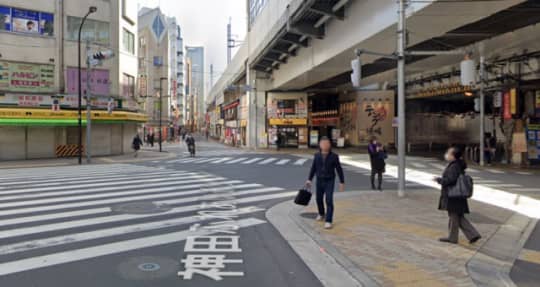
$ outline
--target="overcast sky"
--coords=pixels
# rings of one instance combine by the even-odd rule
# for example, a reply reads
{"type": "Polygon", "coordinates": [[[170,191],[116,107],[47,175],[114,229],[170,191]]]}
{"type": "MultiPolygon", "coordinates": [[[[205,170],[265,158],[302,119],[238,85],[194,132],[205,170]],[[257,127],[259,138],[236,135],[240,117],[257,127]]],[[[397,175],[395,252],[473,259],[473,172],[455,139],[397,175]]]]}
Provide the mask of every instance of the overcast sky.
{"type": "Polygon", "coordinates": [[[162,12],[168,16],[175,16],[182,29],[182,35],[184,39],[184,45],[193,46],[201,45],[205,47],[205,76],[207,84],[206,89],[208,89],[209,75],[209,65],[213,63],[214,69],[214,84],[219,77],[219,74],[226,68],[226,27],[230,16],[232,21],[232,32],[240,41],[244,38],[247,24],[246,5],[246,0],[138,0],[139,4],[139,8],[146,7],[154,8],[160,5],[162,12]]]}

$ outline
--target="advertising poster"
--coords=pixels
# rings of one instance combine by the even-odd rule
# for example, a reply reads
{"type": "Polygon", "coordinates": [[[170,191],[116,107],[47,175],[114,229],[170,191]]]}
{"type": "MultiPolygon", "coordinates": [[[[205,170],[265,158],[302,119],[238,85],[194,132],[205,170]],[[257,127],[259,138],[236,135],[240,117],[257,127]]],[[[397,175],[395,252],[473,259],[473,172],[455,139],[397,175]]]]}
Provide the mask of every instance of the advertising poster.
{"type": "Polygon", "coordinates": [[[52,36],[54,35],[54,15],[49,13],[42,13],[44,12],[40,13],[39,31],[41,35],[52,36]]]}
{"type": "Polygon", "coordinates": [[[267,106],[268,118],[307,118],[307,94],[303,93],[269,93],[267,101],[267,106]]]}
{"type": "Polygon", "coordinates": [[[3,6],[0,6],[0,31],[11,31],[11,8],[3,6]]]}
{"type": "Polygon", "coordinates": [[[40,85],[40,78],[41,72],[40,65],[33,64],[19,63],[10,63],[10,86],[9,90],[14,91],[39,91],[40,85]]]}
{"type": "Polygon", "coordinates": [[[39,12],[24,10],[12,8],[12,26],[13,24],[12,31],[15,32],[35,34],[39,34],[39,12]]]}
{"type": "Polygon", "coordinates": [[[367,143],[372,136],[377,137],[382,144],[394,143],[394,128],[392,127],[392,123],[394,116],[394,95],[393,91],[386,91],[382,92],[358,92],[358,112],[357,123],[360,142],[367,143]]]}
{"type": "Polygon", "coordinates": [[[505,92],[503,95],[503,118],[506,119],[511,119],[512,117],[511,113],[510,100],[510,94],[509,92],[505,92]]]}
{"type": "Polygon", "coordinates": [[[54,88],[54,66],[52,65],[40,65],[40,91],[52,91],[54,88]]]}
{"type": "Polygon", "coordinates": [[[531,160],[540,160],[540,124],[529,124],[527,127],[526,133],[527,137],[527,146],[528,158],[531,160]]]}
{"type": "MultiPolygon", "coordinates": [[[[91,93],[94,95],[109,95],[110,82],[109,81],[109,71],[101,69],[93,69],[91,72],[90,79],[91,93]]],[[[72,94],[78,94],[78,69],[74,67],[68,67],[66,73],[67,93],[72,94]]],[[[86,80],[87,76],[86,69],[81,70],[81,79],[84,92],[86,85],[86,80]]]]}

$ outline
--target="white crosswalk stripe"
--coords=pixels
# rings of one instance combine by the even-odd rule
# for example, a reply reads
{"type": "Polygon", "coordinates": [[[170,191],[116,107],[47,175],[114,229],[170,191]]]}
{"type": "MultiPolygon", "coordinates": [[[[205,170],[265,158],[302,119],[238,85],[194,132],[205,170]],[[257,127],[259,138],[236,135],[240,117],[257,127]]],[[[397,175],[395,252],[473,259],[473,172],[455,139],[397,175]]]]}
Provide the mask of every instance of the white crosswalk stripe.
{"type": "Polygon", "coordinates": [[[300,158],[302,159],[298,159],[294,164],[295,165],[302,165],[309,160],[306,158],[300,158]]]}
{"type": "Polygon", "coordinates": [[[277,163],[276,161],[276,165],[283,165],[287,164],[290,160],[291,159],[283,159],[279,160],[277,163]]]}
{"type": "MultiPolygon", "coordinates": [[[[54,174],[51,169],[31,169],[32,179],[26,182],[27,170],[7,170],[1,176],[8,181],[2,181],[0,196],[0,276],[66,263],[182,241],[188,236],[207,235],[215,233],[212,229],[190,230],[189,225],[210,219],[199,216],[199,212],[207,209],[213,201],[232,200],[238,207],[231,211],[237,219],[235,224],[241,228],[265,223],[266,221],[252,217],[264,210],[256,205],[268,200],[292,198],[297,192],[227,178],[204,173],[188,172],[123,164],[113,164],[78,167],[56,167],[54,174]],[[145,202],[161,209],[153,212],[123,212],[122,205],[145,202]],[[101,175],[92,181],[92,173],[101,175]],[[166,228],[166,233],[155,232],[166,228]]],[[[231,161],[242,162],[249,158],[234,159],[230,157],[213,158],[212,162],[227,163],[231,161]]]]}
{"type": "Polygon", "coordinates": [[[252,159],[242,162],[242,164],[251,164],[263,159],[264,158],[252,158],[252,159]]]}
{"type": "Polygon", "coordinates": [[[258,164],[263,165],[265,165],[277,160],[277,158],[268,158],[264,160],[258,163],[258,164]]]}
{"type": "Polygon", "coordinates": [[[232,164],[241,162],[248,159],[247,157],[242,157],[226,162],[226,164],[232,164]]]}

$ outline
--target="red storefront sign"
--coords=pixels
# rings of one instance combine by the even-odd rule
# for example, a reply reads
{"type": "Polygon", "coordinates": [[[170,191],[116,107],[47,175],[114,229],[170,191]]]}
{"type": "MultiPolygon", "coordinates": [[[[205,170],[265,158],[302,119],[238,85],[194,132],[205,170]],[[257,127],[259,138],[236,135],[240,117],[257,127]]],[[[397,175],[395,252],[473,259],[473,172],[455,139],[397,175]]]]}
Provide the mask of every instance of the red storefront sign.
{"type": "Polygon", "coordinates": [[[336,126],[338,125],[339,117],[329,117],[327,118],[312,118],[312,120],[311,121],[313,126],[328,126],[328,125],[332,126],[336,126]]]}

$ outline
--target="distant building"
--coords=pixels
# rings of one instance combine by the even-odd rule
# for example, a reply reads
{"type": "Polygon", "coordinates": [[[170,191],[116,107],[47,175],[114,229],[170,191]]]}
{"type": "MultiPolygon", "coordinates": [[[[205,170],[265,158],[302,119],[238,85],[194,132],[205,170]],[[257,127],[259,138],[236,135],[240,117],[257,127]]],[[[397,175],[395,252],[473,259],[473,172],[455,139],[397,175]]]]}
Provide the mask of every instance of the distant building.
{"type": "Polygon", "coordinates": [[[191,83],[187,86],[186,94],[190,96],[193,108],[192,113],[194,121],[193,123],[195,128],[199,130],[204,126],[205,120],[205,91],[204,87],[205,79],[204,47],[198,46],[199,47],[186,46],[186,58],[189,59],[191,67],[189,71],[190,75],[189,75],[191,83]]]}
{"type": "MultiPolygon", "coordinates": [[[[94,68],[90,74],[93,116],[91,155],[102,155],[119,154],[131,151],[131,139],[137,131],[137,124],[145,118],[137,114],[138,106],[134,95],[137,76],[137,0],[91,1],[20,0],[15,1],[4,1],[0,7],[0,19],[11,19],[11,21],[1,21],[0,102],[0,160],[29,159],[73,155],[78,143],[78,54],[77,46],[78,32],[82,18],[91,6],[96,6],[97,11],[89,15],[82,29],[82,58],[86,55],[86,41],[90,43],[91,53],[106,50],[113,50],[115,54],[113,58],[103,61],[102,65],[94,68]]],[[[83,59],[82,81],[84,94],[86,83],[86,65],[83,59]]],[[[83,126],[83,146],[86,141],[86,132],[83,126]]],[[[86,102],[83,98],[82,105],[85,110],[86,102]]]]}

